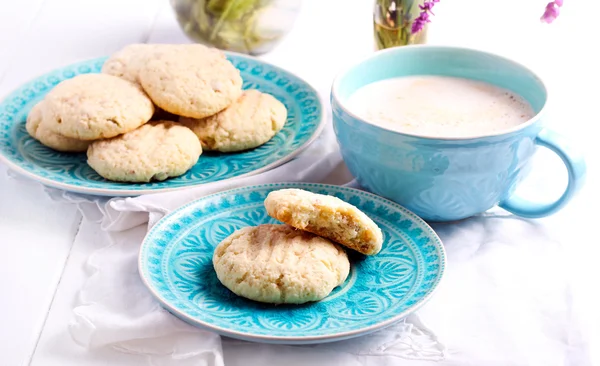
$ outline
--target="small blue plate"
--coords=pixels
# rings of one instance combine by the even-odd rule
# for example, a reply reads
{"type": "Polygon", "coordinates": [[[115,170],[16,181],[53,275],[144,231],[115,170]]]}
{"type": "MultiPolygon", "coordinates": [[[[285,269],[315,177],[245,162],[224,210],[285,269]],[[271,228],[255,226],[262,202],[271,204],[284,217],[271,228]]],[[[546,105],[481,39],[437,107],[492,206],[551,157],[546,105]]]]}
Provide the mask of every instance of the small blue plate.
{"type": "Polygon", "coordinates": [[[25,128],[25,122],[30,109],[60,82],[80,74],[99,72],[106,58],[95,59],[68,66],[46,74],[21,87],[6,98],[0,105],[0,159],[15,171],[38,181],[45,185],[69,191],[95,195],[118,196],[131,196],[175,190],[207,183],[255,174],[271,169],[290,160],[316,139],[324,126],[323,109],[317,92],[303,80],[287,71],[254,58],[228,52],[228,59],[240,70],[244,83],[244,89],[254,88],[273,95],[287,107],[288,118],[284,127],[273,139],[258,148],[238,153],[221,154],[204,152],[195,166],[184,175],[161,182],[137,184],[112,182],[104,179],[86,164],[86,154],[70,154],[58,152],[44,146],[29,136],[25,128]]]}
{"type": "Polygon", "coordinates": [[[363,335],[392,324],[419,308],[430,297],[442,278],[445,266],[445,254],[441,241],[432,229],[420,218],[397,204],[372,194],[349,188],[322,184],[282,183],[241,188],[208,196],[182,207],[163,218],[149,232],[143,242],[139,258],[139,271],[143,282],[168,311],[189,323],[230,337],[257,342],[287,344],[308,344],[335,341],[363,335]],[[364,256],[348,249],[352,269],[347,280],[322,301],[301,305],[270,305],[247,300],[234,294],[220,283],[213,269],[212,260],[214,247],[238,228],[268,223],[280,223],[267,215],[263,202],[270,191],[290,187],[300,188],[317,193],[333,195],[358,207],[376,222],[383,231],[384,243],[381,252],[374,256],[364,256]]]}

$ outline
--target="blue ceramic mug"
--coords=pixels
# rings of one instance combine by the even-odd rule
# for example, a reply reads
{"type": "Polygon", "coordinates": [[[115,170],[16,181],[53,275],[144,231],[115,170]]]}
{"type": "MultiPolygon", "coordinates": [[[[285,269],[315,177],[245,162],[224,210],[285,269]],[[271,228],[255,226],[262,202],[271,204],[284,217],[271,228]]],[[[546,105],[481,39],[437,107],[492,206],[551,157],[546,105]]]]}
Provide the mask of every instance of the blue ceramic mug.
{"type": "Polygon", "coordinates": [[[344,161],[361,186],[374,193],[393,200],[429,221],[449,221],[462,219],[485,211],[497,205],[516,215],[531,218],[547,216],[561,209],[570,200],[583,184],[586,172],[584,159],[569,146],[565,139],[544,127],[546,115],[547,90],[540,78],[527,68],[511,60],[481,51],[452,47],[419,45],[393,48],[381,51],[340,73],[333,82],[331,97],[334,128],[344,161]],[[380,80],[411,75],[437,75],[467,78],[485,82],[510,90],[524,97],[537,113],[531,120],[516,127],[499,133],[471,138],[445,138],[422,136],[397,132],[373,125],[351,113],[347,107],[348,98],[360,87],[380,80]],[[564,193],[553,202],[538,203],[513,195],[516,186],[529,172],[533,154],[538,146],[549,148],[561,158],[568,170],[568,185],[564,193]]]}

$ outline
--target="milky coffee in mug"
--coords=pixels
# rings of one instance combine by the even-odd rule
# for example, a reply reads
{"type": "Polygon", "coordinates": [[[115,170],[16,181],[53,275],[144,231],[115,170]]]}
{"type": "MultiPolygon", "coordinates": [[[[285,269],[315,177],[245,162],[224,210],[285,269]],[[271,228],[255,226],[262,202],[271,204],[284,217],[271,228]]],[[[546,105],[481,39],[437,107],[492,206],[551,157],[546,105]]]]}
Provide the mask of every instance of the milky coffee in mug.
{"type": "Polygon", "coordinates": [[[366,190],[396,202],[424,219],[432,221],[454,221],[476,215],[496,206],[523,217],[534,218],[550,215],[564,207],[579,190],[585,181],[586,165],[583,156],[563,137],[546,127],[548,115],[548,91],[542,79],[527,67],[505,57],[478,50],[455,47],[427,45],[411,45],[381,50],[341,71],[334,80],[331,91],[331,102],[333,126],[343,159],[359,186],[366,190]],[[550,149],[559,156],[568,170],[568,184],[561,196],[542,201],[532,201],[515,190],[532,169],[534,155],[538,147],[550,149]]]}
{"type": "Polygon", "coordinates": [[[428,75],[419,75],[387,79],[379,81],[363,86],[351,95],[347,103],[350,111],[366,121],[384,128],[403,133],[435,137],[458,138],[491,134],[512,128],[531,119],[535,114],[530,104],[522,97],[510,91],[488,83],[464,78],[428,75]]]}

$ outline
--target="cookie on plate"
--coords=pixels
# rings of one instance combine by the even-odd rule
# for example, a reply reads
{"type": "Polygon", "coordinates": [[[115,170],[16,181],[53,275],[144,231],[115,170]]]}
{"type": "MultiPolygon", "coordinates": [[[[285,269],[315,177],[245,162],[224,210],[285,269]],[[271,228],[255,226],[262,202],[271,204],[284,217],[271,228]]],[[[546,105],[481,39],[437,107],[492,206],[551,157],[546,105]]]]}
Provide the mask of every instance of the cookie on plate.
{"type": "Polygon", "coordinates": [[[310,233],[299,231],[288,225],[274,225],[267,224],[254,227],[246,227],[238,230],[222,241],[215,249],[213,256],[213,264],[219,281],[237,295],[256,301],[279,304],[284,303],[298,304],[323,299],[336,287],[345,281],[349,273],[350,263],[344,250],[329,240],[310,233]]]}
{"type": "Polygon", "coordinates": [[[65,137],[52,131],[43,120],[44,101],[40,101],[32,108],[27,117],[26,124],[26,129],[30,136],[37,140],[42,144],[55,150],[63,152],[85,152],[91,142],[65,137]]]}
{"type": "Polygon", "coordinates": [[[161,181],[171,177],[180,176],[189,170],[198,160],[202,152],[200,143],[194,133],[189,129],[174,122],[162,121],[148,123],[132,131],[110,139],[96,141],[90,145],[87,152],[88,164],[100,175],[108,180],[124,182],[140,182],[161,181]]]}
{"type": "Polygon", "coordinates": [[[191,45],[187,47],[178,47],[172,52],[163,53],[146,62],[139,72],[139,79],[142,87],[156,105],[168,112],[181,116],[196,118],[204,118],[214,114],[226,108],[240,96],[242,91],[242,79],[239,71],[226,58],[222,52],[199,45],[191,45]]]}
{"type": "Polygon", "coordinates": [[[163,53],[170,52],[174,52],[179,48],[200,46],[201,47],[207,47],[202,45],[187,45],[165,44],[131,44],[124,47],[110,56],[104,63],[101,72],[119,77],[134,83],[139,84],[139,72],[148,60],[153,58],[163,53]]]}
{"type": "Polygon", "coordinates": [[[270,216],[301,230],[305,230],[330,239],[342,245],[366,255],[375,255],[381,250],[383,239],[381,229],[364,213],[354,206],[334,196],[322,195],[299,189],[283,189],[270,192],[264,202],[267,211],[270,216]]]}
{"type": "Polygon", "coordinates": [[[255,90],[245,90],[239,98],[224,110],[212,116],[202,119],[194,119],[182,117],[178,121],[193,130],[200,140],[204,150],[214,150],[224,152],[231,152],[240,151],[257,147],[269,141],[279,131],[283,128],[287,118],[287,111],[284,105],[271,95],[255,90]]]}
{"type": "Polygon", "coordinates": [[[107,59],[103,65],[101,72],[107,74],[119,77],[134,83],[139,83],[138,77],[140,68],[146,63],[149,56],[153,53],[162,49],[166,48],[166,45],[134,44],[126,46],[113,54],[107,59]]]}
{"type": "Polygon", "coordinates": [[[51,130],[66,137],[83,140],[94,140],[113,137],[133,130],[150,120],[154,112],[154,106],[152,102],[139,87],[132,83],[117,77],[106,74],[82,74],[63,81],[48,93],[44,100],[44,119],[51,130]]]}

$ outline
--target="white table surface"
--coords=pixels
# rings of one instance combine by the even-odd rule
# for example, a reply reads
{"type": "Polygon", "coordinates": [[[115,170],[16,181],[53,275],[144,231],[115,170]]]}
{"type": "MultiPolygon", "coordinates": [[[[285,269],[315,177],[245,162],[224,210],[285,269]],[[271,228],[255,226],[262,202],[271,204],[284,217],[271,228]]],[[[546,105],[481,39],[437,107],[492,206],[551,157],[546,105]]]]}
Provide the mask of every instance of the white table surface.
{"type": "MultiPolygon", "coordinates": [[[[435,23],[431,26],[430,43],[460,45],[488,50],[515,58],[531,66],[546,78],[555,102],[552,127],[571,138],[587,154],[589,171],[587,186],[571,205],[561,213],[539,221],[559,239],[571,244],[564,267],[556,269],[574,278],[573,287],[577,313],[589,326],[588,335],[596,362],[600,364],[598,334],[600,327],[598,316],[597,279],[600,272],[598,263],[600,241],[594,228],[598,195],[598,143],[599,57],[595,49],[600,28],[596,20],[600,7],[594,0],[566,1],[560,18],[551,27],[538,22],[546,0],[507,0],[501,2],[488,0],[442,0],[436,7],[435,23]]],[[[106,239],[98,224],[84,219],[72,205],[51,200],[38,183],[7,177],[6,167],[0,164],[0,335],[0,365],[142,365],[147,363],[142,357],[122,354],[100,355],[85,351],[73,342],[67,331],[71,307],[85,276],[83,264],[93,250],[106,244],[106,239]]],[[[1,0],[0,5],[0,98],[22,83],[45,72],[76,61],[110,54],[126,44],[137,42],[166,43],[189,42],[179,30],[167,0],[1,0]]],[[[293,31],[276,50],[264,58],[299,74],[326,96],[333,77],[340,67],[372,52],[371,1],[326,0],[305,0],[304,7],[293,31]]],[[[541,161],[529,185],[528,193],[540,196],[557,193],[565,182],[564,172],[555,159],[545,155],[541,161]]]]}

